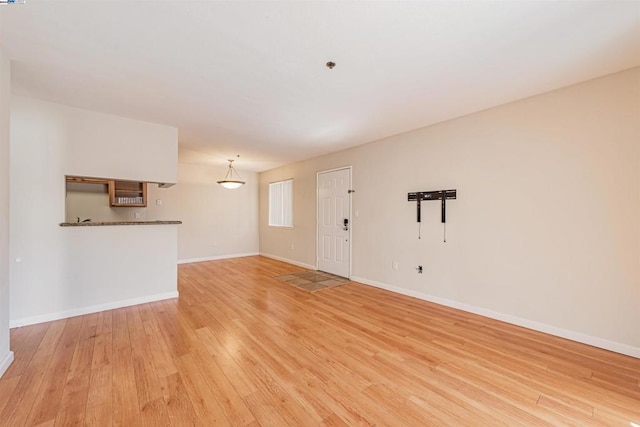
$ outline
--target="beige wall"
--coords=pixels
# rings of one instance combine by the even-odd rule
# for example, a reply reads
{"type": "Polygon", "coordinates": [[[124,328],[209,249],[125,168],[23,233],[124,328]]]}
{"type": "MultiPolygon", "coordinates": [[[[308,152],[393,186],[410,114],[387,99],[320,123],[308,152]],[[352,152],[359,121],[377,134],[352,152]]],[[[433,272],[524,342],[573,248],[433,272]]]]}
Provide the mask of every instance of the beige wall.
{"type": "Polygon", "coordinates": [[[116,227],[100,231],[93,228],[72,229],[58,226],[65,218],[65,175],[121,178],[147,181],[176,182],[177,132],[175,128],[133,120],[24,97],[12,96],[11,112],[10,258],[22,262],[12,262],[10,269],[10,321],[15,326],[91,311],[177,295],[177,226],[150,226],[144,230],[133,227],[116,227]],[[136,260],[136,270],[130,274],[121,274],[131,263],[132,258],[136,260]],[[112,153],[120,153],[125,159],[118,161],[112,153]],[[161,241],[148,234],[155,230],[161,241]],[[116,279],[108,286],[110,276],[116,279]]]}
{"type": "Polygon", "coordinates": [[[9,169],[10,141],[9,137],[10,115],[10,60],[0,48],[0,377],[12,361],[13,355],[10,351],[9,328],[9,201],[9,182],[10,174],[9,169]]]}
{"type": "MultiPolygon", "coordinates": [[[[158,300],[177,297],[177,225],[146,225],[142,226],[77,227],[66,227],[60,231],[61,243],[55,258],[58,263],[50,278],[43,278],[47,272],[41,269],[28,277],[37,277],[39,281],[25,282],[22,274],[16,273],[16,280],[12,282],[11,311],[11,327],[16,327],[158,300]],[[21,289],[14,284],[21,284],[21,289]]],[[[33,265],[33,260],[25,260],[21,264],[33,265]]]]}
{"type": "Polygon", "coordinates": [[[56,115],[59,126],[63,126],[67,135],[64,148],[66,170],[68,175],[135,180],[165,183],[175,183],[177,176],[177,128],[151,123],[75,108],[53,104],[49,108],[42,102],[38,108],[47,108],[56,115]]]}
{"type": "Polygon", "coordinates": [[[160,188],[151,184],[148,191],[149,203],[144,214],[148,220],[165,219],[177,219],[183,221],[178,230],[178,260],[182,262],[220,258],[258,253],[258,174],[238,170],[246,184],[236,190],[228,190],[215,183],[224,177],[227,169],[220,166],[216,167],[181,163],[178,166],[178,184],[169,188],[160,188]],[[156,204],[156,200],[162,200],[161,206],[156,204]]]}
{"type": "Polygon", "coordinates": [[[260,175],[260,252],[312,266],[316,265],[316,172],[347,165],[353,165],[353,213],[353,241],[352,274],[358,280],[428,299],[434,300],[632,354],[640,357],[640,83],[640,69],[636,68],[351,149],[265,172],[260,175]],[[294,178],[294,230],[284,230],[267,227],[268,182],[294,178]],[[448,204],[447,243],[443,243],[438,202],[423,202],[422,240],[417,240],[416,205],[407,201],[408,191],[458,189],[458,199],[448,204]],[[419,276],[414,267],[424,265],[425,273],[419,276]],[[391,269],[394,261],[400,262],[398,271],[391,269]]]}

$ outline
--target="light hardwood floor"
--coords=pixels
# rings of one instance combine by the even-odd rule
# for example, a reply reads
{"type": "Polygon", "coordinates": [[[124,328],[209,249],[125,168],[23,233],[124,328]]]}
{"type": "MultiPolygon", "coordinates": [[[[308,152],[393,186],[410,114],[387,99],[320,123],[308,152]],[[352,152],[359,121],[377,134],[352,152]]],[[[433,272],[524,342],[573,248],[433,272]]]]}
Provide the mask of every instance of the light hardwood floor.
{"type": "Polygon", "coordinates": [[[183,265],[179,266],[179,298],[15,329],[10,334],[15,361],[0,381],[0,424],[4,426],[41,425],[120,425],[124,426],[253,425],[292,426],[335,425],[382,425],[399,426],[444,425],[616,425],[630,427],[632,422],[640,424],[640,360],[635,359],[355,283],[308,294],[273,277],[302,269],[261,256],[183,265]]]}

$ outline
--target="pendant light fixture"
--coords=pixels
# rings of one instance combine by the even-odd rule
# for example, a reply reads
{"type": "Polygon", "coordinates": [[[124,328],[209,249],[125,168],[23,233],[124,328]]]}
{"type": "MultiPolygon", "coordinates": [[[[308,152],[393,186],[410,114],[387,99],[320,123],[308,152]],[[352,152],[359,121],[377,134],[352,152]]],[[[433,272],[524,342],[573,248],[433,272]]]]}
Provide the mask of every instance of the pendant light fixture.
{"type": "MultiPolygon", "coordinates": [[[[229,164],[227,172],[223,180],[222,180],[216,182],[225,188],[230,189],[235,189],[245,184],[245,181],[242,181],[241,178],[237,172],[233,167],[234,159],[228,159],[229,164]]],[[[237,155],[238,159],[241,156],[237,155]]]]}

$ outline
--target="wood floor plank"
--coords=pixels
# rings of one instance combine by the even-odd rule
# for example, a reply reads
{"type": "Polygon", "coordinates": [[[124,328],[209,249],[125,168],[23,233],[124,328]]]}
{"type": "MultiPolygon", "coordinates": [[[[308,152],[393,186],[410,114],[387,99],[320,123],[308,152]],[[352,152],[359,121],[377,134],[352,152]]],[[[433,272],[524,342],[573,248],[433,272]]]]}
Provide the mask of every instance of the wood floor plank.
{"type": "MultiPolygon", "coordinates": [[[[147,340],[149,348],[149,354],[153,360],[157,376],[161,379],[168,376],[176,374],[177,370],[173,361],[172,355],[168,345],[167,345],[156,318],[153,317],[148,320],[143,321],[145,333],[147,334],[147,340]]],[[[160,308],[162,306],[156,303],[156,306],[160,308]]]]}
{"type": "Polygon", "coordinates": [[[171,302],[163,301],[159,302],[163,309],[160,311],[156,312],[156,317],[160,331],[173,356],[179,356],[187,354],[191,351],[191,337],[188,332],[181,328],[177,313],[176,308],[171,302]]]}
{"type": "Polygon", "coordinates": [[[15,391],[21,378],[20,376],[11,376],[13,377],[3,378],[5,377],[0,378],[0,413],[1,415],[11,397],[15,391]]]}
{"type": "Polygon", "coordinates": [[[114,426],[124,426],[139,425],[142,423],[137,392],[135,376],[135,367],[133,359],[133,353],[128,325],[127,314],[127,309],[119,309],[113,311],[113,341],[112,368],[112,401],[113,417],[112,422],[114,426]]]}
{"type": "MultiPolygon", "coordinates": [[[[207,425],[215,424],[224,425],[242,425],[247,424],[249,420],[243,423],[232,423],[230,417],[225,412],[223,405],[227,398],[226,396],[220,396],[214,393],[216,376],[210,377],[199,369],[198,363],[192,354],[186,354],[179,357],[177,361],[178,368],[182,375],[184,386],[187,391],[188,396],[199,420],[203,421],[207,425]]],[[[224,378],[224,374],[219,377],[224,378]]]]}
{"type": "Polygon", "coordinates": [[[150,427],[169,426],[170,425],[169,415],[167,409],[167,405],[163,398],[161,398],[145,403],[141,408],[141,413],[142,425],[150,427]]]}
{"type": "Polygon", "coordinates": [[[82,317],[82,323],[78,338],[81,341],[86,339],[95,338],[97,331],[99,313],[93,313],[83,316],[82,317]]]}
{"type": "Polygon", "coordinates": [[[106,311],[98,313],[95,335],[96,337],[92,363],[92,369],[108,365],[110,364],[113,347],[113,336],[112,332],[113,328],[112,315],[113,317],[113,311],[106,311]]]}
{"type": "Polygon", "coordinates": [[[11,346],[14,353],[14,361],[9,367],[2,377],[4,379],[21,375],[34,357],[36,350],[40,345],[51,324],[49,323],[43,323],[28,327],[16,328],[12,330],[10,339],[12,343],[18,343],[11,346]]]}
{"type": "Polygon", "coordinates": [[[51,356],[51,360],[42,379],[42,383],[36,396],[27,424],[31,425],[35,425],[50,421],[55,419],[57,415],[67,377],[69,373],[73,355],[75,353],[82,321],[82,317],[69,318],[51,356]]]}
{"type": "Polygon", "coordinates": [[[225,372],[209,355],[204,349],[197,349],[191,354],[194,365],[198,368],[203,384],[197,385],[201,389],[205,384],[211,392],[215,400],[219,403],[226,418],[234,425],[244,425],[252,423],[255,419],[251,412],[242,399],[243,395],[247,395],[247,388],[243,386],[247,381],[246,375],[241,378],[238,371],[229,371],[225,375],[225,372]],[[245,394],[240,394],[242,390],[245,394]],[[241,383],[240,387],[236,386],[241,383]]]}
{"type": "Polygon", "coordinates": [[[226,350],[213,333],[207,328],[201,328],[196,331],[204,350],[196,349],[194,356],[211,371],[219,369],[223,372],[228,372],[227,379],[233,386],[236,391],[243,397],[256,392],[257,386],[250,376],[250,371],[251,365],[247,363],[246,369],[243,369],[244,360],[240,358],[234,357],[232,349],[226,350]]]}
{"type": "Polygon", "coordinates": [[[115,352],[114,357],[114,362],[112,374],[113,380],[112,390],[113,394],[112,403],[113,401],[113,425],[118,426],[125,426],[136,425],[141,423],[135,379],[134,367],[131,349],[120,349],[115,352]]]}
{"type": "Polygon", "coordinates": [[[111,365],[102,365],[95,368],[92,368],[90,372],[89,387],[85,412],[84,420],[85,426],[108,426],[112,425],[113,413],[113,371],[111,365]]]}
{"type": "Polygon", "coordinates": [[[180,374],[176,373],[168,376],[162,377],[161,380],[164,402],[165,401],[170,422],[172,426],[180,427],[181,426],[208,425],[202,420],[200,420],[189,398],[180,374]]]}
{"type": "MultiPolygon", "coordinates": [[[[84,334],[82,329],[79,335],[80,339],[75,350],[60,402],[60,409],[57,413],[55,420],[55,425],[62,426],[79,426],[83,425],[89,389],[91,368],[94,346],[95,348],[95,337],[88,333],[83,324],[84,334]]],[[[88,325],[92,324],[94,318],[88,316],[83,319],[88,325]]]]}
{"type": "Polygon", "coordinates": [[[387,425],[391,426],[512,425],[640,425],[640,360],[353,282],[309,294],[274,277],[305,270],[299,267],[259,256],[179,265],[179,298],[11,330],[11,345],[17,359],[0,380],[0,426],[44,425],[135,426],[229,425],[233,426],[288,425],[387,425]]]}
{"type": "MultiPolygon", "coordinates": [[[[150,338],[145,331],[142,319],[138,307],[130,307],[126,309],[131,342],[134,371],[138,401],[138,405],[142,408],[152,402],[162,399],[162,391],[156,367],[153,360],[151,346],[149,342],[150,338]]],[[[150,406],[150,410],[156,407],[155,403],[150,406]]]]}

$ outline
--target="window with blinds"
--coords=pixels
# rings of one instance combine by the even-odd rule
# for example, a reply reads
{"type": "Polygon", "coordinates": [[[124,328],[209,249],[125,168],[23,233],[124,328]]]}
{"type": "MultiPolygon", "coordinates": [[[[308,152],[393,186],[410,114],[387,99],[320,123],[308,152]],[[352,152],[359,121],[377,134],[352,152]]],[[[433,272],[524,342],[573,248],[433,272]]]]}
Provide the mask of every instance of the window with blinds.
{"type": "Polygon", "coordinates": [[[292,201],[293,197],[293,179],[286,180],[272,183],[269,184],[269,226],[280,227],[293,227],[293,205],[292,201]]]}

